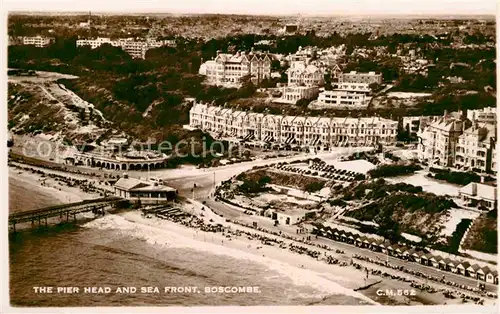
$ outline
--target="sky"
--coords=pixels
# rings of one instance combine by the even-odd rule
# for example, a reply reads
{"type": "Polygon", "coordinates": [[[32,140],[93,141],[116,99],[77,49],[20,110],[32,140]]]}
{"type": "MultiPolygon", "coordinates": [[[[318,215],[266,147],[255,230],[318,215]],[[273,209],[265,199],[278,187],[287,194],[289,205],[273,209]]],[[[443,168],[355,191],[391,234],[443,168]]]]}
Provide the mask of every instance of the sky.
{"type": "Polygon", "coordinates": [[[201,13],[273,15],[392,15],[492,15],[496,14],[497,8],[496,0],[4,0],[5,8],[10,11],[78,11],[144,13],[201,13]]]}

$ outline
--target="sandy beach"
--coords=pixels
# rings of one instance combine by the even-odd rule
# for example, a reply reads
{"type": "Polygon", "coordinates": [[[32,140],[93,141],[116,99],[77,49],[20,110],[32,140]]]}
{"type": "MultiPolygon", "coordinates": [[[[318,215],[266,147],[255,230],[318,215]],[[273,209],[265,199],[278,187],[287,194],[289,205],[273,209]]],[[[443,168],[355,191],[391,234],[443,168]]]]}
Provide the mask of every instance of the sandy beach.
{"type": "MultiPolygon", "coordinates": [[[[103,229],[115,229],[129,236],[142,239],[153,245],[188,248],[206,251],[211,253],[253,260],[266,265],[279,272],[291,277],[295,284],[312,286],[323,292],[325,297],[330,294],[343,294],[350,295],[372,304],[415,305],[446,304],[456,304],[462,302],[457,299],[446,299],[442,293],[429,293],[411,287],[409,283],[372,275],[365,281],[366,274],[364,270],[357,270],[351,266],[331,265],[320,259],[315,259],[305,254],[300,254],[274,246],[264,245],[256,237],[250,238],[245,235],[237,236],[232,235],[230,240],[227,234],[207,232],[190,228],[170,221],[154,217],[146,218],[138,211],[134,211],[97,219],[84,225],[83,227],[103,229]],[[416,291],[414,296],[395,296],[379,295],[379,289],[416,291]],[[352,290],[372,284],[375,284],[368,288],[357,292],[352,290]]],[[[205,209],[204,214],[204,220],[212,219],[214,223],[219,223],[233,230],[240,230],[282,240],[287,244],[291,243],[330,255],[340,260],[350,260],[350,256],[329,251],[316,247],[275,236],[249,228],[227,222],[205,209]]],[[[372,264],[355,260],[355,262],[364,265],[370,269],[388,270],[372,264]]],[[[188,203],[186,210],[192,213],[197,213],[197,207],[188,203]]]]}
{"type": "Polygon", "coordinates": [[[83,191],[77,186],[72,187],[68,186],[63,182],[57,181],[53,178],[41,175],[28,170],[24,170],[17,167],[9,167],[9,212],[13,212],[22,211],[63,204],[77,202],[87,199],[91,199],[101,197],[96,193],[88,193],[83,191]]]}

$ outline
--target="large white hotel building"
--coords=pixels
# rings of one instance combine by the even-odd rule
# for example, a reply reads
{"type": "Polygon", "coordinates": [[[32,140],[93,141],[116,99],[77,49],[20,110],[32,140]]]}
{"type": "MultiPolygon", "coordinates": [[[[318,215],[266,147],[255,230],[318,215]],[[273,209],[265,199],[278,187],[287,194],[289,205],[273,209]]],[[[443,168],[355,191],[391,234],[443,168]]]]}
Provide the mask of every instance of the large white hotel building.
{"type": "Polygon", "coordinates": [[[391,145],[396,144],[396,139],[398,122],[378,117],[350,118],[341,118],[274,115],[270,114],[241,111],[204,104],[194,104],[190,111],[190,123],[187,127],[191,129],[200,129],[209,133],[217,139],[229,138],[260,142],[264,143],[313,147],[319,150],[326,150],[336,146],[365,146],[378,144],[391,145]]]}
{"type": "Polygon", "coordinates": [[[246,76],[250,76],[253,81],[258,84],[263,80],[271,78],[271,59],[268,54],[258,54],[251,52],[247,54],[246,52],[239,52],[233,55],[218,51],[215,59],[204,62],[200,65],[199,74],[206,76],[206,80],[208,84],[230,87],[237,87],[241,85],[241,79],[246,76]]]}

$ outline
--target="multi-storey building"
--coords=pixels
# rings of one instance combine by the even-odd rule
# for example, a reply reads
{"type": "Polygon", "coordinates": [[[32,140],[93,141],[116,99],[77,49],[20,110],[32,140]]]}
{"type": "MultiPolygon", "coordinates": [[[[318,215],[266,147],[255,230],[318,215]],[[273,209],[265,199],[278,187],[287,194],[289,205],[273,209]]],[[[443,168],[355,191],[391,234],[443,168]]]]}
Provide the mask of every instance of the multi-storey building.
{"type": "Polygon", "coordinates": [[[470,170],[482,172],[490,172],[492,164],[492,150],[496,143],[496,126],[489,124],[480,125],[475,121],[471,127],[463,131],[463,134],[459,136],[457,145],[456,146],[455,167],[462,170],[470,170]]]}
{"type": "Polygon", "coordinates": [[[368,84],[364,83],[348,83],[342,82],[344,83],[339,83],[333,84],[333,86],[334,90],[338,90],[351,92],[357,94],[361,94],[368,95],[371,91],[368,84]]]}
{"type": "Polygon", "coordinates": [[[441,116],[405,116],[407,117],[403,117],[403,129],[408,131],[410,137],[416,137],[419,130],[424,127],[437,121],[443,117],[441,116]]]}
{"type": "Polygon", "coordinates": [[[423,162],[429,163],[430,165],[449,166],[453,166],[457,142],[464,129],[470,125],[470,121],[449,116],[446,112],[445,115],[439,120],[420,130],[417,134],[419,139],[418,150],[418,157],[423,162]]]}
{"type": "Polygon", "coordinates": [[[467,118],[472,121],[476,121],[479,123],[486,123],[496,125],[497,121],[496,114],[496,107],[486,107],[486,108],[474,110],[467,110],[467,118]]]}
{"type": "Polygon", "coordinates": [[[304,99],[312,99],[317,97],[319,91],[318,87],[314,86],[298,86],[293,85],[289,86],[282,87],[282,97],[274,101],[276,102],[294,104],[299,100],[304,99]]]}
{"type": "Polygon", "coordinates": [[[206,79],[209,84],[227,86],[240,86],[242,77],[250,76],[254,82],[259,83],[263,80],[271,77],[271,57],[267,54],[261,54],[239,52],[234,55],[230,54],[221,53],[218,51],[215,59],[202,63],[199,70],[199,74],[206,76],[206,79]]]}
{"type": "Polygon", "coordinates": [[[105,38],[99,37],[95,39],[80,39],[76,41],[77,47],[85,46],[89,46],[93,49],[97,48],[104,44],[109,44],[115,47],[119,47],[129,54],[134,58],[140,58],[144,60],[146,53],[149,49],[172,45],[171,41],[156,41],[152,40],[144,41],[136,41],[130,38],[124,39],[112,40],[109,38],[105,38]]]}
{"type": "Polygon", "coordinates": [[[295,61],[290,64],[290,68],[287,70],[288,80],[288,85],[316,86],[320,86],[324,84],[324,72],[319,68],[317,66],[300,61],[295,61]]]}
{"type": "Polygon", "coordinates": [[[490,171],[494,174],[496,175],[497,173],[497,168],[496,159],[497,161],[496,152],[498,143],[495,141],[494,145],[492,145],[491,152],[491,158],[490,171]]]}
{"type": "Polygon", "coordinates": [[[331,90],[329,91],[324,91],[319,94],[318,101],[321,105],[325,105],[328,107],[339,109],[365,109],[368,105],[371,98],[362,93],[358,93],[350,91],[344,90],[331,90]]]}
{"type": "Polygon", "coordinates": [[[23,45],[34,45],[35,47],[39,47],[39,48],[47,46],[51,43],[54,42],[54,38],[45,37],[41,36],[37,36],[33,37],[23,37],[22,40],[23,45]]]}
{"type": "Polygon", "coordinates": [[[328,150],[336,146],[365,146],[381,144],[392,145],[396,143],[397,126],[399,122],[378,117],[362,118],[342,118],[275,115],[242,111],[203,104],[195,104],[190,111],[190,125],[185,127],[192,129],[196,128],[210,133],[216,138],[226,138],[250,140],[263,144],[293,145],[303,147],[313,147],[319,150],[328,150]]]}
{"type": "Polygon", "coordinates": [[[382,82],[382,75],[374,72],[363,73],[359,73],[355,71],[352,71],[348,73],[343,73],[340,77],[340,82],[353,83],[364,83],[370,85],[368,84],[376,83],[381,84],[382,82]]]}
{"type": "Polygon", "coordinates": [[[332,81],[333,83],[337,83],[340,81],[343,74],[341,67],[337,64],[336,64],[332,67],[331,71],[331,75],[332,81]]]}

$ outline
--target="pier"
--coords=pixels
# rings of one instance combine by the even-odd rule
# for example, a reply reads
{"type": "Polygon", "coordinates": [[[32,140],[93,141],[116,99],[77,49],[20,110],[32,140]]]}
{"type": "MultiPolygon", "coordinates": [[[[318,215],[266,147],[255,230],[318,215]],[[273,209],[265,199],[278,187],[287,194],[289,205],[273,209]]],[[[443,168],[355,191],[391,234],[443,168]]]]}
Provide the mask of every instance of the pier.
{"type": "Polygon", "coordinates": [[[127,201],[119,197],[107,197],[91,200],[87,200],[79,202],[48,207],[27,211],[13,213],[9,214],[9,225],[13,225],[13,231],[16,232],[16,224],[21,223],[30,222],[34,225],[37,220],[39,227],[42,223],[43,219],[47,227],[47,219],[57,217],[62,218],[65,216],[68,222],[71,215],[76,222],[76,214],[90,212],[104,215],[106,207],[115,206],[120,203],[127,202],[127,201]]]}

